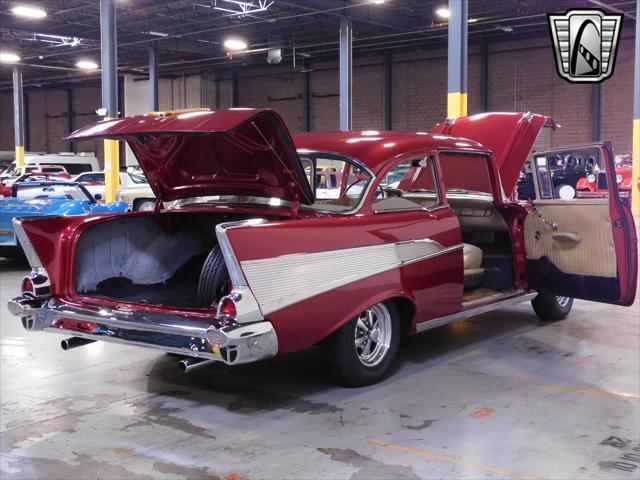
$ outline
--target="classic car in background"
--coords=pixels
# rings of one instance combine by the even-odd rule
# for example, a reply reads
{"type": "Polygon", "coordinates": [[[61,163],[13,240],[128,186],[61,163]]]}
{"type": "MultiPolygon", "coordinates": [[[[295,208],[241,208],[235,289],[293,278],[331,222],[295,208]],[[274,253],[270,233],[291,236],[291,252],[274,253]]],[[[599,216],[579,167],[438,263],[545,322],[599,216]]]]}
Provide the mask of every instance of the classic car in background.
{"type": "Polygon", "coordinates": [[[30,173],[26,173],[19,176],[6,178],[0,181],[0,197],[12,197],[13,185],[18,183],[29,182],[56,181],[68,181],[67,179],[58,177],[58,175],[54,173],[30,173]]]}
{"type": "MultiPolygon", "coordinates": [[[[105,176],[104,172],[85,172],[73,177],[72,181],[82,184],[94,197],[97,201],[103,201],[105,194],[105,176]]],[[[122,171],[119,174],[120,185],[118,194],[123,202],[125,201],[120,192],[123,192],[125,197],[129,198],[126,193],[128,187],[139,188],[140,185],[148,184],[143,175],[122,171]]],[[[144,191],[148,194],[150,190],[150,186],[149,189],[144,191]]]]}
{"type": "Polygon", "coordinates": [[[148,182],[144,174],[138,174],[129,171],[125,173],[126,177],[121,174],[121,184],[117,191],[116,197],[118,200],[126,202],[129,206],[129,210],[136,211],[151,211],[155,209],[156,200],[155,195],[148,182]]]}
{"type": "MultiPolygon", "coordinates": [[[[591,173],[578,181],[577,188],[577,196],[583,198],[604,196],[608,194],[608,182],[606,172],[597,165],[591,173]]],[[[630,153],[625,155],[619,155],[615,157],[615,178],[620,196],[628,200],[630,198],[632,186],[632,157],[630,153]]]]}
{"type": "MultiPolygon", "coordinates": [[[[590,155],[586,154],[583,149],[567,150],[567,147],[558,147],[553,150],[536,152],[536,155],[545,155],[548,163],[548,173],[550,176],[555,198],[569,199],[575,198],[578,182],[584,177],[592,173],[594,168],[597,164],[597,159],[590,155]]],[[[517,184],[518,199],[522,200],[535,199],[533,176],[531,167],[525,165],[520,174],[517,184]]]]}
{"type": "Polygon", "coordinates": [[[12,221],[16,218],[22,218],[34,216],[61,216],[124,212],[128,209],[125,202],[116,202],[108,205],[98,204],[88,191],[80,184],[63,181],[35,181],[15,183],[12,187],[12,197],[0,198],[0,257],[15,257],[22,254],[20,243],[16,237],[12,221]]]}
{"type": "MultiPolygon", "coordinates": [[[[404,332],[413,334],[487,311],[530,300],[539,318],[556,321],[569,315],[574,297],[631,306],[636,292],[637,267],[636,236],[632,214],[612,189],[608,198],[583,200],[538,199],[527,205],[509,201],[503,194],[514,190],[520,172],[541,129],[555,124],[545,116],[519,113],[484,113],[435,126],[432,134],[397,132],[334,132],[298,134],[292,138],[279,115],[270,110],[234,109],[143,115],[103,122],[77,130],[70,140],[105,138],[126,140],[146,174],[159,201],[174,203],[162,211],[13,221],[33,270],[22,283],[22,293],[8,304],[27,330],[57,332],[71,337],[62,343],[67,349],[100,340],[155,348],[187,357],[179,363],[184,371],[212,362],[242,364],[321,344],[337,380],[354,387],[378,382],[389,372],[404,332]],[[314,197],[315,167],[328,158],[349,173],[338,198],[320,199],[314,197]],[[399,178],[388,188],[382,184],[390,176],[399,178]]],[[[548,156],[539,155],[532,173],[540,192],[550,189],[548,156]]],[[[598,145],[605,163],[614,170],[610,144],[598,145]]]]}

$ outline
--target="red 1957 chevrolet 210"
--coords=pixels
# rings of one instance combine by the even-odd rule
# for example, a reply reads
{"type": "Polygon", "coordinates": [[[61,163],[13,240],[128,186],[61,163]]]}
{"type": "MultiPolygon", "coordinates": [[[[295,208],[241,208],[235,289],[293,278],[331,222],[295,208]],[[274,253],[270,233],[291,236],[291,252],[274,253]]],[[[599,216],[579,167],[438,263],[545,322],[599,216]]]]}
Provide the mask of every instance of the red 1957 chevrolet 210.
{"type": "MultiPolygon", "coordinates": [[[[158,198],[155,211],[95,216],[15,219],[15,228],[33,270],[23,281],[23,293],[8,305],[28,330],[57,332],[71,337],[61,343],[65,349],[101,340],[155,348],[187,357],[180,364],[184,371],[215,360],[231,365],[255,361],[321,344],[339,382],[353,387],[381,380],[392,365],[402,333],[416,333],[490,310],[530,300],[542,320],[559,320],[569,313],[574,297],[627,306],[634,302],[637,273],[637,241],[632,214],[619,198],[615,178],[609,178],[609,198],[567,200],[548,198],[516,204],[508,199],[541,129],[556,125],[546,116],[517,113],[478,114],[437,125],[431,133],[365,131],[299,134],[292,138],[278,113],[269,110],[239,109],[166,112],[100,122],[74,132],[69,139],[111,138],[129,143],[158,198]],[[315,200],[315,172],[326,168],[343,173],[338,198],[315,200]]],[[[596,145],[611,176],[615,169],[611,146],[606,143],[596,145]]],[[[534,168],[537,192],[547,167],[542,158],[534,168]]]]}

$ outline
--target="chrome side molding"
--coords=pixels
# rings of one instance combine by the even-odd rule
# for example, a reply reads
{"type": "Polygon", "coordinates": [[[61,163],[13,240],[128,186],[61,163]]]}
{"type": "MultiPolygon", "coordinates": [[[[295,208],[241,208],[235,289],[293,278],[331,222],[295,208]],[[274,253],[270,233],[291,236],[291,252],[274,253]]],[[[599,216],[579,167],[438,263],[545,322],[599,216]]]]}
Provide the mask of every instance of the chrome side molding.
{"type": "Polygon", "coordinates": [[[455,321],[506,307],[516,305],[531,300],[537,296],[537,293],[530,293],[526,294],[522,289],[512,290],[507,293],[494,295],[468,303],[473,305],[481,303],[479,306],[470,308],[454,314],[438,318],[417,324],[416,329],[418,333],[431,329],[446,325],[455,321]],[[499,300],[495,297],[505,296],[504,300],[499,300]]]}

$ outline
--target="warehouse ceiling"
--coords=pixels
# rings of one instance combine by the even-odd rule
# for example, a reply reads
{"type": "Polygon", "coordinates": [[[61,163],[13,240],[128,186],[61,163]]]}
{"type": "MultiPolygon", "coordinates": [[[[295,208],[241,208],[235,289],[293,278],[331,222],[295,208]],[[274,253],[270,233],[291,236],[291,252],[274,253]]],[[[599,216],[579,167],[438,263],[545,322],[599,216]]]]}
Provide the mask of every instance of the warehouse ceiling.
{"type": "MultiPolygon", "coordinates": [[[[338,28],[340,17],[346,15],[352,18],[354,29],[354,56],[385,52],[421,49],[446,41],[446,20],[436,13],[439,8],[446,7],[447,0],[195,0],[117,0],[118,41],[118,66],[121,71],[146,75],[150,46],[157,45],[161,76],[237,68],[241,66],[267,63],[267,49],[282,48],[282,62],[300,70],[307,68],[316,60],[336,57],[338,49],[338,28]],[[243,39],[249,45],[246,51],[229,55],[223,42],[230,37],[243,39]]],[[[81,72],[75,65],[80,60],[100,61],[100,24],[98,0],[51,0],[27,3],[43,8],[47,14],[46,18],[30,20],[15,16],[11,9],[26,2],[0,0],[0,48],[18,53],[24,66],[25,86],[96,82],[100,72],[81,72]]],[[[547,34],[546,12],[562,12],[570,8],[590,6],[625,14],[627,20],[634,18],[635,0],[469,0],[469,43],[482,38],[506,40],[547,34]]],[[[10,85],[10,66],[0,66],[0,88],[10,85]]]]}

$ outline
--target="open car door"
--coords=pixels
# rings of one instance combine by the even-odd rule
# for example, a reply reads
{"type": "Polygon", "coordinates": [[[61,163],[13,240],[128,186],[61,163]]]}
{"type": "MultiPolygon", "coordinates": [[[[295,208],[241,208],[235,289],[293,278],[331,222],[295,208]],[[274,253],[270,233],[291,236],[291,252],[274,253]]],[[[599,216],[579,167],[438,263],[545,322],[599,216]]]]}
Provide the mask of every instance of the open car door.
{"type": "Polygon", "coordinates": [[[525,219],[525,240],[528,282],[531,288],[543,293],[628,306],[634,302],[637,279],[637,239],[633,217],[629,207],[621,201],[617,185],[613,152],[609,143],[572,148],[556,152],[534,153],[532,159],[536,196],[533,201],[534,209],[525,219]],[[571,155],[589,160],[595,165],[603,187],[600,195],[562,199],[558,190],[554,188],[551,163],[557,155],[565,156],[571,155]]]}

